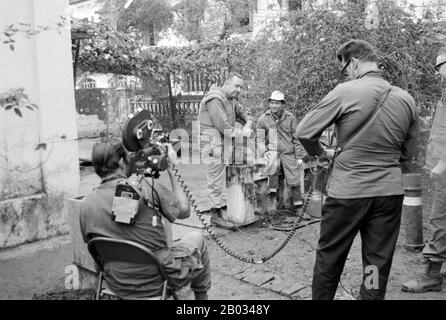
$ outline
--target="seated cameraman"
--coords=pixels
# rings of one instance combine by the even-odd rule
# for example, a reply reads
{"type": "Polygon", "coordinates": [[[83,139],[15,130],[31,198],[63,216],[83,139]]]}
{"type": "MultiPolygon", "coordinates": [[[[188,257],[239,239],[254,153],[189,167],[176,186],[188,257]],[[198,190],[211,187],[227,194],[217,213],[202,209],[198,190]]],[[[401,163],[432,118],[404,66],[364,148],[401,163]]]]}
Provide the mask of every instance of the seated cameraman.
{"type": "MultiPolygon", "coordinates": [[[[117,143],[95,143],[92,152],[92,160],[95,171],[102,180],[100,185],[91,192],[84,200],[81,207],[80,220],[82,234],[85,242],[97,236],[108,237],[137,242],[156,253],[176,291],[190,283],[196,300],[204,300],[208,299],[207,292],[210,287],[210,270],[208,252],[204,237],[200,232],[191,232],[185,236],[171,247],[167,246],[165,229],[161,219],[161,211],[180,219],[184,219],[190,216],[190,208],[188,199],[180,187],[171,171],[167,169],[170,179],[172,192],[160,184],[153,185],[154,190],[144,178],[143,182],[149,191],[145,192],[147,200],[146,204],[141,201],[136,215],[133,224],[126,224],[118,223],[112,220],[112,206],[114,199],[116,187],[119,183],[125,183],[130,175],[130,165],[129,158],[121,142],[117,143]]],[[[104,276],[110,289],[121,298],[142,298],[160,294],[162,290],[162,284],[155,266],[148,266],[134,265],[127,263],[116,262],[111,266],[106,266],[104,276]]]]}

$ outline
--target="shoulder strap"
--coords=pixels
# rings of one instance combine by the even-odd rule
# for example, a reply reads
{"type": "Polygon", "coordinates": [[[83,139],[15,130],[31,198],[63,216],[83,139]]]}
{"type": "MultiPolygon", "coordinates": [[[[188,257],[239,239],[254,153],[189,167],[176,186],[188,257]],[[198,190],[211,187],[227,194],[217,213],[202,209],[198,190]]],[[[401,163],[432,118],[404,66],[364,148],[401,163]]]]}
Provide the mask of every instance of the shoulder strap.
{"type": "Polygon", "coordinates": [[[366,126],[375,116],[379,110],[386,100],[389,94],[392,89],[391,85],[384,93],[381,97],[373,111],[368,116],[354,131],[348,138],[349,139],[345,140],[342,146],[338,146],[338,153],[346,149],[351,142],[352,142],[353,138],[357,137],[359,133],[363,131],[363,130],[366,126]]]}

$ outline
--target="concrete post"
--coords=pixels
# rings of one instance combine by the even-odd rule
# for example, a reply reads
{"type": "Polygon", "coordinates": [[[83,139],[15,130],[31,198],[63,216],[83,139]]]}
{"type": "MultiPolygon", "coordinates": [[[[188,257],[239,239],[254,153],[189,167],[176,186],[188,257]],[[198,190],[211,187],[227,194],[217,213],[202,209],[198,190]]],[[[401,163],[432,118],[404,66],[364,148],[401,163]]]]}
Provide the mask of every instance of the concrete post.
{"type": "Polygon", "coordinates": [[[424,248],[423,235],[422,194],[422,178],[421,174],[405,174],[403,177],[403,184],[405,191],[405,195],[403,205],[402,217],[405,235],[403,246],[406,250],[413,252],[419,252],[424,248]]]}

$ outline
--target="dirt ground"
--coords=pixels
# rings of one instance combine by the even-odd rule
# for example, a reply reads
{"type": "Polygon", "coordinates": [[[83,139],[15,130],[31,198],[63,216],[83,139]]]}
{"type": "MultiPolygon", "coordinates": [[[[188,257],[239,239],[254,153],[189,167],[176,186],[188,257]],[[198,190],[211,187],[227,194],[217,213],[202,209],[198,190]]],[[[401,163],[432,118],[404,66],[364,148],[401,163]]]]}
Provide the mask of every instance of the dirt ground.
{"type": "MultiPolygon", "coordinates": [[[[311,298],[311,287],[312,271],[319,230],[319,224],[314,224],[298,231],[286,247],[274,258],[263,264],[257,265],[241,262],[229,256],[208,236],[212,269],[212,288],[209,294],[210,298],[217,300],[274,300],[289,299],[302,300],[311,298]],[[269,284],[274,283],[258,284],[249,277],[243,278],[239,274],[252,275],[269,275],[277,280],[281,279],[301,286],[297,294],[291,295],[276,291],[269,284]]],[[[69,235],[20,247],[15,249],[0,252],[0,299],[92,299],[92,292],[69,292],[64,288],[65,266],[71,265],[70,238],[69,235]]],[[[227,247],[243,256],[257,258],[271,253],[280,245],[287,236],[287,232],[275,230],[258,225],[241,229],[235,232],[215,229],[217,234],[227,247]]],[[[422,254],[411,253],[402,248],[403,233],[401,231],[388,284],[387,299],[415,300],[420,299],[446,299],[446,291],[433,293],[417,294],[403,293],[400,289],[401,284],[424,269],[422,254]]],[[[360,249],[360,239],[357,238],[348,257],[338,290],[337,299],[350,299],[357,291],[361,282],[362,272],[360,249]]],[[[205,187],[205,168],[199,165],[180,166],[180,171],[186,184],[191,188],[200,208],[207,207],[205,187]]],[[[99,181],[90,166],[81,170],[82,186],[82,194],[89,192],[99,181]]],[[[186,288],[180,292],[181,299],[193,299],[192,292],[186,288]]],[[[429,230],[425,228],[425,240],[429,235],[429,230]]],[[[428,214],[427,208],[424,213],[426,218],[428,214]]],[[[166,182],[165,177],[160,180],[166,182]]]]}

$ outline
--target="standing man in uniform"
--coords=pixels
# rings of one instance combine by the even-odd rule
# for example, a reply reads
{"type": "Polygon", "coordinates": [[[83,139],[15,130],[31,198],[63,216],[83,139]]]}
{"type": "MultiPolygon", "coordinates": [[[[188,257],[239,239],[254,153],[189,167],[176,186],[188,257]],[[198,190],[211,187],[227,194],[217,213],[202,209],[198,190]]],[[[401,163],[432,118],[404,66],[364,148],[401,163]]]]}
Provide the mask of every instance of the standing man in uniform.
{"type": "MultiPolygon", "coordinates": [[[[300,175],[301,171],[299,166],[302,162],[305,152],[298,139],[296,134],[297,120],[293,114],[285,109],[286,104],[284,94],[280,91],[276,90],[271,93],[269,100],[269,109],[262,114],[257,123],[257,130],[264,130],[264,134],[258,134],[258,142],[259,148],[266,149],[266,152],[273,153],[277,153],[277,159],[280,163],[278,170],[282,178],[284,174],[286,183],[290,189],[294,206],[298,208],[303,205],[303,200],[301,192],[300,179],[300,175]],[[269,138],[267,142],[262,138],[264,136],[269,138]]],[[[272,173],[277,175],[277,172],[272,173]]]]}
{"type": "Polygon", "coordinates": [[[233,229],[235,225],[230,222],[222,219],[222,210],[226,210],[227,206],[227,200],[224,187],[226,174],[226,164],[231,150],[224,150],[225,140],[230,142],[232,138],[240,135],[248,137],[252,135],[252,121],[248,113],[244,111],[238,101],[240,95],[244,85],[244,81],[241,75],[234,73],[230,73],[226,79],[223,86],[214,88],[204,97],[200,104],[200,108],[198,117],[202,142],[201,146],[206,146],[201,149],[202,156],[208,157],[210,160],[207,166],[207,190],[211,205],[210,213],[212,225],[223,228],[233,229]],[[236,122],[243,124],[243,129],[236,128],[236,122]]]}
{"type": "Polygon", "coordinates": [[[335,295],[344,265],[352,244],[359,231],[361,236],[363,267],[365,271],[364,278],[371,276],[378,281],[371,283],[363,281],[359,294],[358,299],[384,299],[395,247],[399,232],[404,191],[402,184],[401,162],[410,160],[415,153],[417,144],[419,122],[414,99],[405,91],[388,83],[377,65],[379,61],[375,50],[368,42],[361,40],[351,40],[341,46],[337,53],[337,58],[344,65],[341,72],[352,80],[337,86],[299,123],[297,136],[310,156],[317,156],[320,163],[333,158],[334,152],[323,148],[319,140],[323,131],[331,125],[335,123],[337,142],[341,150],[334,159],[333,167],[328,183],[328,196],[322,208],[322,219],[314,269],[312,289],[313,299],[333,299],[335,295]],[[355,137],[342,149],[344,144],[351,136],[355,137]],[[374,108],[378,110],[372,116],[374,108]]]}
{"type": "MultiPolygon", "coordinates": [[[[402,290],[407,292],[420,293],[430,291],[442,291],[443,280],[440,273],[442,265],[446,260],[446,90],[443,89],[442,97],[437,106],[426,152],[426,167],[430,172],[430,176],[434,185],[434,197],[430,221],[430,225],[432,232],[431,238],[425,246],[423,253],[424,257],[427,261],[426,271],[415,279],[403,284],[402,290]]],[[[435,69],[441,76],[443,83],[446,81],[446,52],[441,52],[437,58],[435,69]]]]}

